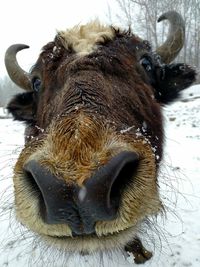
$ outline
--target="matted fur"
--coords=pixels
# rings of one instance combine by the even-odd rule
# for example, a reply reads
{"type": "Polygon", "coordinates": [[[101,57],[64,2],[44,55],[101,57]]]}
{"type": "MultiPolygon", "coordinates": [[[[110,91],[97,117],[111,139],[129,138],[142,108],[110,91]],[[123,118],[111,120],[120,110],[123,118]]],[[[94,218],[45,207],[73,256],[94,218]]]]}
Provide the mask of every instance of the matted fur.
{"type": "Polygon", "coordinates": [[[59,31],[58,34],[59,38],[60,38],[63,45],[66,49],[73,49],[76,53],[81,54],[88,54],[94,51],[97,43],[103,43],[106,38],[106,40],[108,39],[112,40],[113,39],[115,35],[114,31],[110,26],[106,26],[102,24],[97,20],[96,20],[84,25],[77,25],[72,28],[73,29],[68,29],[65,31],[59,31]]]}

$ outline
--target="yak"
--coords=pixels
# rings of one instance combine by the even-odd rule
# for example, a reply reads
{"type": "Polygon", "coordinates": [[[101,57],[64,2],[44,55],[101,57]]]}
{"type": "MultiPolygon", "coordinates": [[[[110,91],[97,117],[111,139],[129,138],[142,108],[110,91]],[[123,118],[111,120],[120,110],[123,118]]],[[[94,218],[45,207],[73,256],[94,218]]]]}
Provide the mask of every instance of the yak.
{"type": "Polygon", "coordinates": [[[143,247],[138,235],[144,222],[162,212],[164,208],[159,192],[159,168],[163,153],[164,136],[162,108],[178,98],[182,90],[190,86],[195,80],[196,72],[190,65],[172,62],[184,45],[185,25],[181,15],[174,11],[169,11],[160,16],[158,21],[168,20],[170,24],[167,40],[154,51],[149,42],[136,36],[131,29],[125,30],[118,27],[104,25],[97,20],[62,31],[58,31],[54,39],[43,47],[36,62],[29,72],[24,71],[18,64],[16,56],[18,52],[29,47],[23,44],[14,44],[6,50],[5,63],[10,79],[25,91],[15,96],[6,107],[16,120],[25,122],[25,144],[15,165],[13,178],[16,216],[19,221],[49,244],[60,248],[64,251],[86,253],[116,249],[126,250],[134,254],[136,263],[144,262],[153,255],[143,247]]]}

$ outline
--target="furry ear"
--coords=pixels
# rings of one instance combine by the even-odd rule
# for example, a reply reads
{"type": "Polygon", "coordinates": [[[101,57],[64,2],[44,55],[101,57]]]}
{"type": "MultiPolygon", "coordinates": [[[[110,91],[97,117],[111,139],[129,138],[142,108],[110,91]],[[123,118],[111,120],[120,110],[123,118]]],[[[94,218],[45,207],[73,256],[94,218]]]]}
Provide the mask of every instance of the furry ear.
{"type": "Polygon", "coordinates": [[[33,123],[35,120],[35,116],[36,106],[34,98],[34,93],[32,92],[25,92],[27,93],[18,94],[10,101],[7,107],[8,112],[12,114],[15,120],[24,121],[28,123],[33,123]]]}
{"type": "Polygon", "coordinates": [[[163,104],[169,104],[169,103],[174,101],[175,100],[180,96],[180,92],[188,87],[194,82],[196,77],[196,73],[194,69],[190,66],[185,64],[172,64],[168,65],[164,65],[160,67],[156,70],[156,81],[154,86],[155,90],[155,97],[158,101],[159,102],[163,104]]]}

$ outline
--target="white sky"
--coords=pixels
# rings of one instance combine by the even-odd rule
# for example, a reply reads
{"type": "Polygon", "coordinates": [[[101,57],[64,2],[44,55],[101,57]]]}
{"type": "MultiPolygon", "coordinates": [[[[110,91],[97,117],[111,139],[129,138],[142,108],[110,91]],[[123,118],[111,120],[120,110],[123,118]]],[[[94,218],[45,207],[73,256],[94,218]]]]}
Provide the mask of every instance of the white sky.
{"type": "Polygon", "coordinates": [[[1,0],[0,8],[0,32],[1,36],[0,43],[0,77],[4,76],[6,72],[4,65],[4,55],[7,48],[12,44],[21,43],[29,45],[29,49],[19,52],[18,57],[21,66],[28,71],[29,69],[36,60],[42,46],[48,42],[53,40],[56,32],[56,29],[61,30],[71,27],[78,23],[84,23],[99,16],[101,21],[108,21],[107,17],[108,9],[108,3],[112,8],[113,12],[116,13],[118,8],[115,0],[53,0],[55,1],[47,0],[1,0]]]}

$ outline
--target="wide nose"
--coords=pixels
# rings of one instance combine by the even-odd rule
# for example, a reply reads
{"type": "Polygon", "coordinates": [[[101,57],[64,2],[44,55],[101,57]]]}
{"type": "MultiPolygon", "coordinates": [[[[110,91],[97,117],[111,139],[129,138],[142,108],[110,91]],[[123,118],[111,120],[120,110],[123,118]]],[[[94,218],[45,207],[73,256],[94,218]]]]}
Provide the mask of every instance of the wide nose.
{"type": "Polygon", "coordinates": [[[135,152],[123,151],[111,159],[107,164],[100,167],[85,182],[81,187],[74,183],[68,184],[60,177],[55,176],[47,167],[42,166],[39,162],[32,160],[26,163],[24,167],[25,175],[32,189],[36,191],[39,197],[39,202],[41,215],[44,221],[49,224],[54,224],[67,223],[75,235],[90,234],[95,232],[95,223],[98,221],[112,220],[117,217],[117,213],[121,200],[122,194],[126,187],[130,185],[134,178],[134,175],[137,170],[139,159],[138,155],[135,152]]]}

